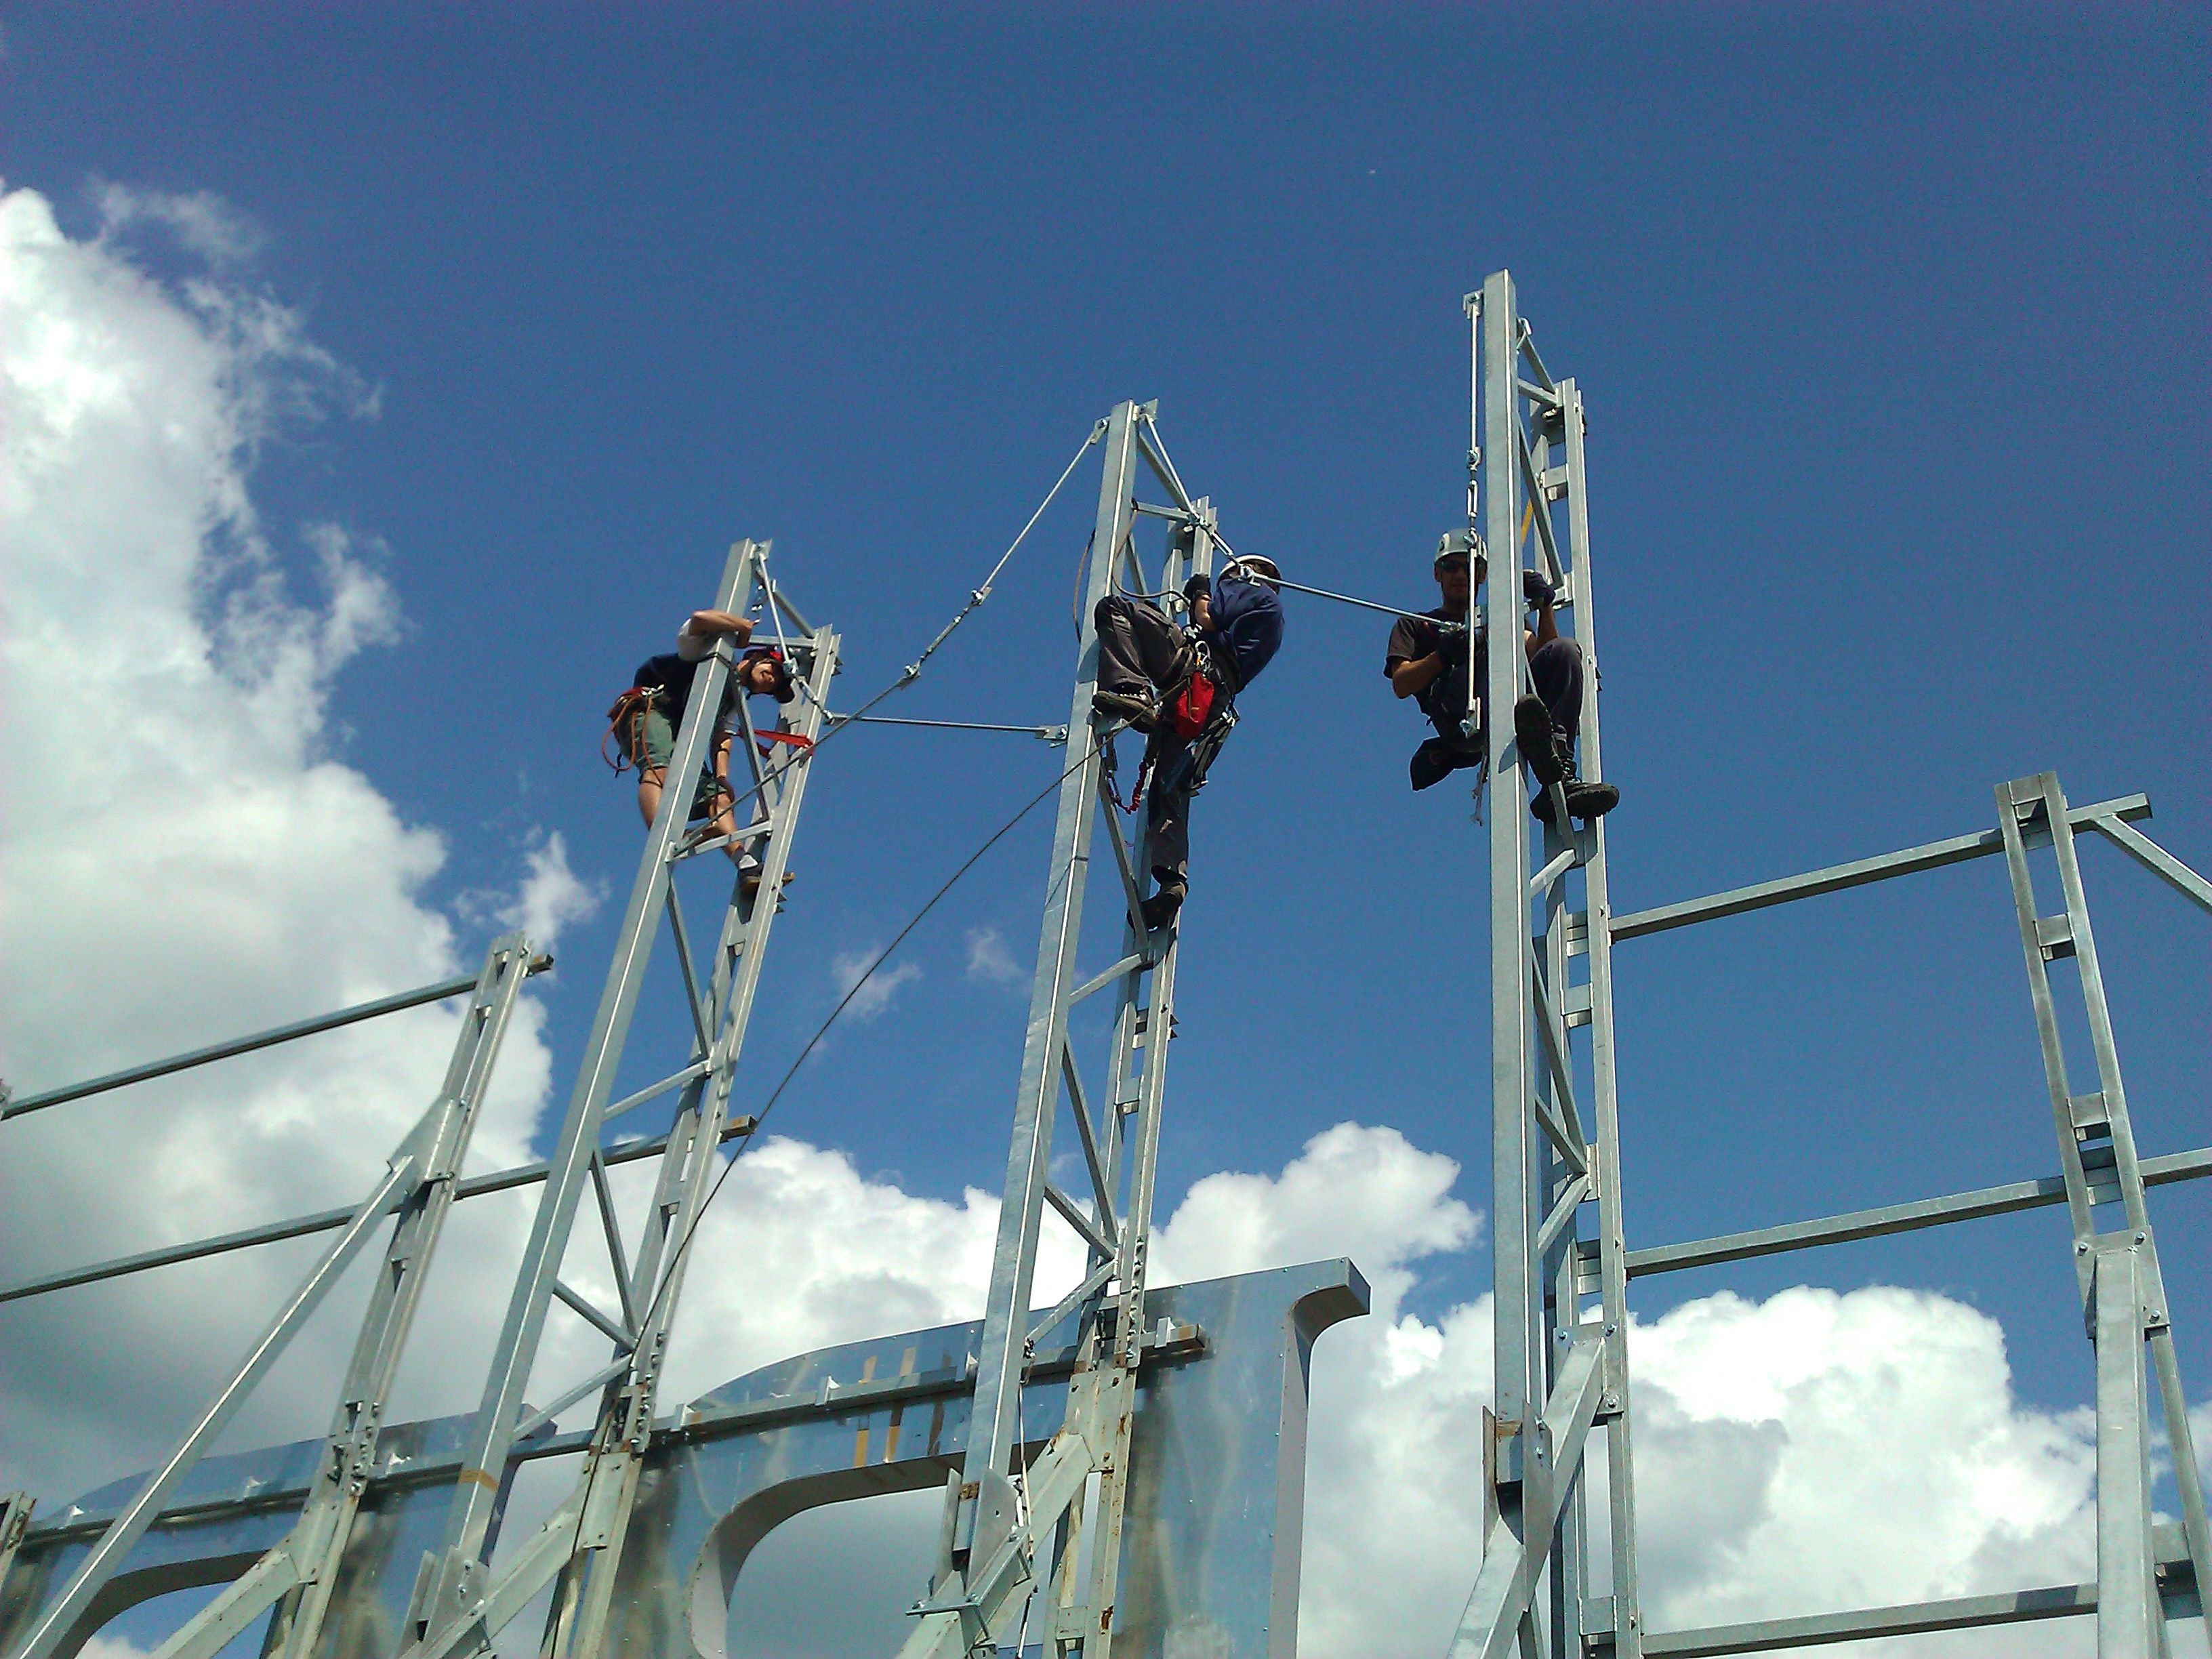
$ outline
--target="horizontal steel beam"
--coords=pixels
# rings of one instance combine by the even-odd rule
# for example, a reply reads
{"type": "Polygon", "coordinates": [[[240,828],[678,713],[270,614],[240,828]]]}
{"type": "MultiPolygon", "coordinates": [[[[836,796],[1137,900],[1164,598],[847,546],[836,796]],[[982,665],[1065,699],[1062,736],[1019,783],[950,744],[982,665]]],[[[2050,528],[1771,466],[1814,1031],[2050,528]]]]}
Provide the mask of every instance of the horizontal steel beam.
{"type": "MultiPolygon", "coordinates": [[[[2002,853],[2004,845],[1999,830],[1991,830],[1634,913],[1616,919],[1611,929],[1614,940],[1636,938],[2002,853]]],[[[2077,830],[2097,828],[2097,819],[2132,820],[2151,816],[2148,797],[2140,793],[2069,809],[2069,822],[2077,830]]]]}
{"type": "Polygon", "coordinates": [[[1053,743],[1065,742],[1068,733],[1066,726],[1045,725],[1024,725],[880,716],[869,714],[832,714],[828,717],[833,725],[870,724],[931,729],[954,730],[1026,735],[1053,743]]]}
{"type": "MultiPolygon", "coordinates": [[[[479,975],[471,974],[410,990],[71,1085],[36,1093],[0,1106],[0,1121],[54,1106],[385,1015],[460,995],[474,990],[479,975]]],[[[533,974],[551,967],[552,957],[543,954],[532,959],[526,971],[533,974]]]]}
{"type": "MultiPolygon", "coordinates": [[[[324,1211],[46,1274],[0,1288],[0,1304],[252,1247],[335,1230],[344,1225],[353,1212],[350,1209],[324,1211]]],[[[539,1162],[464,1179],[455,1185],[456,1201],[541,1182],[546,1178],[548,1164],[539,1162]]],[[[625,1144],[606,1150],[603,1161],[610,1166],[657,1156],[666,1149],[668,1137],[665,1135],[625,1144]]],[[[749,1116],[732,1119],[723,1133],[724,1140],[750,1133],[757,1120],[749,1116]]]]}
{"type": "MultiPolygon", "coordinates": [[[[2094,1613],[2098,1605],[2098,1587],[2094,1583],[2078,1583],[1805,1617],[1645,1634],[1643,1651],[1652,1659],[1698,1659],[2094,1613]]],[[[2158,1556],[2166,1582],[2166,1612],[2169,1619],[2197,1616],[2200,1611],[2186,1553],[2175,1528],[2160,1528],[2158,1556]]]]}
{"type": "MultiPolygon", "coordinates": [[[[1636,1278],[1912,1231],[2066,1202],[2063,1179],[2048,1177],[1686,1243],[1632,1250],[1627,1255],[1627,1273],[1636,1278]]],[[[2212,1176],[2212,1146],[2141,1160],[2140,1169],[2146,1187],[2212,1176]]]]}
{"type": "MultiPolygon", "coordinates": [[[[838,1415],[903,1401],[969,1394],[975,1385],[973,1373],[963,1365],[819,1388],[704,1409],[687,1406],[654,1420],[653,1439],[702,1442],[775,1423],[838,1415]]],[[[231,1494],[169,1507],[159,1517],[161,1522],[210,1522],[232,1516],[296,1506],[309,1489],[304,1483],[255,1486],[250,1494],[231,1494]]],[[[459,1453],[447,1453],[387,1464],[368,1481],[371,1495],[453,1479],[463,1465],[459,1453]]],[[[1198,1358],[1206,1352],[1207,1338],[1200,1326],[1183,1323],[1145,1338],[1139,1364],[1145,1370],[1198,1358]]],[[[28,1528],[24,1542],[37,1545],[102,1534],[113,1517],[106,1513],[74,1514],[64,1510],[62,1517],[28,1528]]],[[[526,1441],[520,1427],[509,1463],[561,1456],[586,1449],[594,1436],[589,1427],[526,1441]]],[[[1068,1344],[1038,1354],[1024,1364],[1023,1378],[1032,1384],[1072,1376],[1081,1358],[1080,1344],[1068,1344]]],[[[588,1386],[553,1401],[554,1413],[590,1391],[588,1386]]],[[[535,1413],[523,1423],[532,1432],[543,1423],[535,1413]]],[[[599,1387],[611,1370],[600,1371],[589,1386],[599,1387]]]]}

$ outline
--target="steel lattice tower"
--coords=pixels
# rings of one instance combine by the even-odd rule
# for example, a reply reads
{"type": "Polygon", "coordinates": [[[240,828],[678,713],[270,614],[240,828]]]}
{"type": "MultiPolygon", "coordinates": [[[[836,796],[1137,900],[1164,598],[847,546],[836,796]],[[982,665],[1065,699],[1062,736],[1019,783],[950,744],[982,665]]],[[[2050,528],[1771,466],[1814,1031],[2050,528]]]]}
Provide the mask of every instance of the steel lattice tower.
{"type": "MultiPolygon", "coordinates": [[[[2144,1188],[2212,1172],[2212,1152],[2138,1158],[2075,852],[2076,829],[2097,830],[2200,907],[2212,911],[2212,885],[2130,826],[2149,810],[2142,796],[2071,809],[2049,773],[2000,786],[1994,830],[1623,917],[1607,898],[1605,818],[1564,836],[1547,826],[1534,854],[1522,804],[1523,763],[1504,713],[1529,686],[1522,653],[1493,645],[1485,687],[1493,808],[1488,823],[1496,1395],[1485,1419],[1486,1522],[1482,1559],[1450,1650],[1455,1659],[1719,1655],[2094,1612],[2101,1659],[2159,1659],[2168,1619],[2201,1614],[2200,1587],[2211,1577],[2205,1509],[2144,1188]],[[1626,1288],[1632,1277],[1922,1228],[2061,1201],[2069,1208],[2076,1279],[2096,1364],[2098,1573],[2097,1583],[1682,1632],[1650,1632],[1640,1612],[1626,1288]],[[2059,1145],[2061,1176],[1685,1244],[1629,1251],[1623,1222],[1612,951],[1617,942],[2002,852],[2008,866],[2059,1145]],[[2094,1087],[2076,1093],[2060,1039],[2051,963],[2074,959],[2094,1051],[2094,1087]],[[2179,1528],[2154,1526],[2145,1348],[2160,1398],[2184,1516],[2179,1528]],[[1605,1428],[1609,1594],[1594,1594],[1587,1513],[1591,1433],[1605,1428]],[[2064,903],[2050,915],[2039,910],[2029,854],[2051,850],[2064,903]]],[[[1468,528],[1492,561],[1482,617],[1492,642],[1517,639],[1523,560],[1557,584],[1587,660],[1581,736],[1585,771],[1602,775],[1582,398],[1573,379],[1554,380],[1537,351],[1509,273],[1498,272],[1465,301],[1474,338],[1468,528]]]]}

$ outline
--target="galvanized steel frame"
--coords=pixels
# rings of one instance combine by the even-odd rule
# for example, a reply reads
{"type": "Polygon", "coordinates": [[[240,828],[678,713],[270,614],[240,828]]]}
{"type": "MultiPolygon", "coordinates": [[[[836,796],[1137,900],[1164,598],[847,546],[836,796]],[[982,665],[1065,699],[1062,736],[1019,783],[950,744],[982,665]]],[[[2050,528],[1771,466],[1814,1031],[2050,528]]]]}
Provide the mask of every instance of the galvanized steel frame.
{"type": "MultiPolygon", "coordinates": [[[[1484,687],[1494,809],[1489,825],[1497,1389],[1486,1419],[1485,1555],[1450,1650],[1464,1656],[1723,1654],[2094,1613],[2101,1659],[2148,1659],[2165,1651],[2165,1620],[2198,1613],[2208,1572],[2206,1520],[2144,1188],[2212,1174],[2212,1147],[2140,1160],[2136,1153],[2074,846],[2077,830],[2095,830],[2201,908],[2212,912],[2212,884],[2131,825],[2150,811],[2141,794],[2071,809],[2048,773],[1999,787],[1996,829],[1616,918],[1607,902],[1604,820],[1565,836],[1546,827],[1542,863],[1532,878],[1518,755],[1505,712],[1528,686],[1521,651],[1495,648],[1484,687]],[[1628,1278],[1869,1237],[2062,1202],[2070,1208],[2084,1318],[2097,1358],[2100,1583],[1684,1632],[1646,1632],[1639,1606],[1626,1341],[1628,1278]],[[1622,1223],[1610,951],[1613,943],[2001,853],[2008,859],[2061,1148],[2061,1176],[1680,1244],[1627,1251],[1622,1223]],[[2046,964],[2069,954],[2077,961],[2100,1086],[2077,1096],[2068,1081],[2046,964]],[[1595,1421],[1607,1425],[1612,1594],[1591,1595],[1583,1507],[1587,1432],[1595,1421]],[[2184,1513],[2178,1528],[2153,1527],[2144,1346],[2156,1377],[2184,1513]],[[2039,845],[2054,848],[2066,903],[2060,915],[2039,915],[2027,854],[2039,845]],[[1585,1144],[1576,1092],[1587,1075],[1595,1139],[1585,1144]],[[2092,1207],[2119,1204],[2123,1224],[2100,1233],[2092,1207]],[[1590,1028],[1587,1074],[1569,1047],[1579,1024],[1590,1028]],[[1583,1206],[1596,1208],[1594,1236],[1580,1237],[1583,1206]],[[1586,984],[1570,981],[1576,957],[1589,962],[1586,984]],[[1570,909],[1569,883],[1580,879],[1583,907],[1570,909]]],[[[1523,558],[1556,581],[1587,659],[1582,743],[1585,772],[1601,776],[1580,398],[1572,381],[1551,379],[1503,271],[1468,298],[1474,364],[1469,538],[1492,562],[1482,615],[1492,641],[1518,638],[1523,558]]]]}
{"type": "Polygon", "coordinates": [[[1469,688],[1470,727],[1485,730],[1492,804],[1488,818],[1495,1395],[1484,1418],[1485,1504],[1483,1560],[1450,1651],[1496,1659],[1512,1650],[1578,1655],[1602,1634],[1621,1655],[1640,1655],[1626,1336],[1626,1255],[1621,1207],[1604,819],[1573,829],[1557,785],[1534,874],[1521,756],[1510,712],[1529,687],[1520,576],[1528,558],[1556,587],[1564,635],[1576,640],[1585,660],[1579,756],[1588,776],[1603,775],[1582,398],[1575,381],[1551,377],[1520,314],[1510,275],[1498,272],[1465,301],[1471,327],[1469,538],[1490,564],[1480,600],[1488,679],[1469,688]],[[1607,1438],[1612,1596],[1589,1595],[1584,1453],[1590,1431],[1601,1424],[1607,1438]],[[1587,1066],[1578,1063],[1573,1033],[1589,1030],[1587,1066]],[[1582,1305],[1591,1290],[1600,1299],[1593,1318],[1582,1305]]]}
{"type": "Polygon", "coordinates": [[[720,640],[696,674],[564,1121],[465,1453],[442,1550],[426,1565],[410,1623],[416,1636],[404,1659],[486,1652],[495,1634],[550,1583],[556,1589],[540,1653],[597,1655],[604,1634],[615,1566],[632,1505],[693,1232],[718,1170],[733,1077],[750,1018],[840,648],[836,632],[810,624],[769,574],[769,543],[742,540],[732,548],[712,608],[742,614],[756,606],[789,653],[797,684],[796,754],[763,768],[746,698],[737,700],[744,724],[737,742],[753,779],[744,788],[732,769],[740,842],[750,844],[761,867],[756,897],[732,884],[703,994],[672,878],[678,861],[722,845],[686,832],[732,661],[730,643],[720,640]],[[578,1480],[546,1522],[495,1573],[489,1559],[501,1498],[501,1475],[517,1442],[580,1400],[597,1395],[598,1415],[578,1480]],[[645,1091],[610,1103],[635,1006],[664,912],[668,920],[696,1043],[689,1062],[645,1091]],[[626,1248],[607,1176],[603,1128],[615,1111],[679,1086],[684,1089],[639,1239],[626,1248]],[[526,1416],[523,1403],[547,1316],[557,1299],[608,1337],[611,1352],[605,1365],[526,1416]],[[601,1309],[558,1277],[586,1187],[592,1192],[620,1306],[601,1309]]]}
{"type": "MultiPolygon", "coordinates": [[[[726,641],[700,665],[556,1150],[549,1161],[462,1181],[457,1173],[523,977],[550,964],[516,934],[495,942],[478,977],[450,980],[10,1103],[11,1117],[474,990],[443,1092],[358,1205],[40,1276],[0,1290],[0,1300],[18,1299],[289,1237],[335,1230],[339,1236],[181,1444],[36,1620],[13,1659],[42,1659],[73,1646],[103,1584],[194,1462],[388,1214],[398,1217],[349,1367],[320,1472],[288,1538],[160,1647],[161,1659],[205,1659],[274,1605],[265,1652],[299,1659],[313,1651],[375,1451],[384,1407],[446,1213],[459,1199],[542,1182],[545,1185],[457,1482],[446,1545],[417,1585],[415,1652],[477,1650],[538,1590],[558,1580],[543,1651],[596,1653],[688,1253],[723,1143],[754,1124],[728,1116],[730,1093],[840,653],[837,635],[808,623],[769,574],[769,544],[744,540],[730,549],[714,607],[739,612],[755,608],[793,662],[801,700],[789,728],[800,741],[764,765],[749,707],[739,699],[750,785],[733,778],[742,820],[735,836],[760,861],[758,898],[733,885],[702,991],[672,879],[674,865],[724,844],[687,829],[733,655],[726,641]],[[545,1528],[496,1576],[486,1564],[516,1445],[594,1393],[600,1400],[577,1486],[545,1528]],[[609,1100],[662,915],[674,936],[696,1049],[685,1066],[620,1101],[609,1100]],[[557,1299],[611,1339],[614,1358],[580,1384],[525,1417],[522,1401],[550,1304],[557,1299]],[[617,1285],[618,1311],[602,1310],[558,1276],[586,1187],[592,1190],[617,1285]],[[607,1171],[647,1157],[659,1161],[653,1199],[638,1243],[626,1249],[607,1171]],[[601,1141],[608,1121],[678,1088],[683,1091],[669,1133],[611,1149],[601,1141]]],[[[32,1525],[29,1498],[12,1493],[0,1508],[0,1578],[32,1525]]]]}
{"type": "Polygon", "coordinates": [[[1139,912],[1150,832],[1125,839],[1112,791],[1109,750],[1118,726],[1092,714],[1097,653],[1092,610],[1133,572],[1138,592],[1173,593],[1191,572],[1211,573],[1215,518],[1209,501],[1187,494],[1153,423],[1154,405],[1123,402],[1106,417],[1099,500],[1085,563],[1068,733],[1086,749],[1069,764],[1060,784],[1030,1008],[977,1367],[971,1431],[963,1467],[950,1480],[940,1559],[902,1654],[945,1659],[1010,1637],[1042,1583],[1050,1652],[1104,1659],[1111,1640],[1139,1358],[1144,1343],[1146,1268],[1176,973],[1177,928],[1148,932],[1139,912]],[[1018,1468],[1022,1382],[1040,1337],[1073,1315],[1078,1319],[1078,1369],[1061,1426],[1035,1462],[1018,1468]],[[1110,966],[1079,982],[1077,966],[1094,831],[1103,823],[1122,900],[1119,941],[1110,966]],[[1043,1216],[1049,1206],[1087,1247],[1086,1274],[1056,1308],[1034,1320],[1030,1300],[1043,1216]],[[1109,989],[1115,997],[1101,1093],[1094,1108],[1069,1029],[1071,1011],[1085,998],[1109,989]],[[1171,505],[1142,508],[1176,525],[1157,586],[1146,575],[1133,544],[1139,460],[1170,494],[1171,505]],[[1049,1177],[1053,1136],[1063,1099],[1078,1136],[1091,1189],[1086,1200],[1063,1194],[1049,1177]]]}
{"type": "MultiPolygon", "coordinates": [[[[106,1528],[71,1579],[38,1613],[14,1659],[46,1659],[76,1649],[98,1622],[100,1592],[175,1491],[391,1212],[398,1216],[360,1327],[313,1486],[289,1537],[157,1650],[161,1659],[211,1655],[276,1601],[283,1618],[317,1625],[373,1463],[385,1407],[485,1093],[523,981],[547,963],[518,933],[495,940],[474,981],[450,981],[31,1097],[19,1109],[39,1109],[434,1000],[472,988],[441,1093],[389,1159],[373,1190],[346,1215],[333,1242],[162,1464],[106,1528]]],[[[0,1583],[28,1529],[31,1504],[17,1494],[0,1524],[0,1583]]]]}

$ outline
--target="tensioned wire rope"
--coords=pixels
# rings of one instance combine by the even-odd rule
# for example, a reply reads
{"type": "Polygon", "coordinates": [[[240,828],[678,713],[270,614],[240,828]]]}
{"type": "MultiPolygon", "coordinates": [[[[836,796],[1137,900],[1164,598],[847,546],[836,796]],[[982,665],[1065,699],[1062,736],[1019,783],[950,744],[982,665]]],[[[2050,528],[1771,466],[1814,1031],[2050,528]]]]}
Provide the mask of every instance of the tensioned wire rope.
{"type": "MultiPolygon", "coordinates": [[[[659,1285],[635,1326],[641,1331],[652,1322],[717,1196],[752,1144],[761,1127],[812,1052],[877,970],[975,865],[1093,757],[1088,744],[1083,756],[1030,798],[949,876],[873,958],[805,1043],[738,1139],[739,1144],[725,1164],[669,1256],[659,1285]]],[[[579,1499],[577,1518],[569,1548],[572,1558],[591,1509],[589,1487],[579,1499]]],[[[1018,1499],[1024,1483],[1017,1482],[1018,1499]]],[[[599,1478],[596,1465],[590,1479],[599,1478]]]]}
{"type": "MultiPolygon", "coordinates": [[[[737,1150],[731,1154],[669,1255],[653,1296],[635,1324],[640,1332],[654,1319],[714,1202],[772,1111],[809,1057],[872,976],[970,869],[1069,778],[1091,762],[1099,735],[1112,736],[1112,730],[1103,734],[1087,733],[1084,754],[1019,807],[946,878],[867,965],[805,1044],[740,1135],[737,1150]]],[[[732,800],[732,806],[762,793],[769,781],[803,761],[877,705],[917,679],[924,665],[966,618],[988,600],[995,580],[1107,426],[1099,421],[1021,529],[960,610],[891,683],[838,722],[812,746],[763,774],[751,788],[732,800]]],[[[572,1558],[589,1511],[589,1488],[579,1500],[577,1519],[569,1549],[572,1558]]],[[[776,603],[772,586],[766,600],[772,613],[776,603]]]]}
{"type": "MultiPolygon", "coordinates": [[[[1106,431],[1106,422],[1099,421],[981,583],[971,591],[965,604],[911,662],[906,665],[889,684],[852,712],[833,717],[834,724],[814,744],[765,770],[750,787],[730,799],[730,811],[762,793],[768,784],[811,756],[848,728],[860,723],[871,710],[916,680],[928,660],[974,611],[988,601],[994,581],[1060,491],[1087,452],[1106,431]]],[[[776,603],[772,586],[766,600],[771,616],[776,603]]]]}

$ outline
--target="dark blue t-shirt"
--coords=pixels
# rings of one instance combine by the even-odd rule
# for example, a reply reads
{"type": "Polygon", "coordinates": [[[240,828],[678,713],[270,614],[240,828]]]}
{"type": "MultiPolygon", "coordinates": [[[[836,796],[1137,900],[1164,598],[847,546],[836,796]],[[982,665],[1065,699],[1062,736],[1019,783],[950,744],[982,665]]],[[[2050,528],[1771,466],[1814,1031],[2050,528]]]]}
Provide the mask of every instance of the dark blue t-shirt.
{"type": "Polygon", "coordinates": [[[1256,677],[1277,653],[1284,634],[1284,613],[1279,594],[1259,582],[1230,580],[1214,585],[1210,603],[1212,625],[1202,635],[1218,659],[1226,659],[1236,672],[1240,688],[1256,677]]]}

